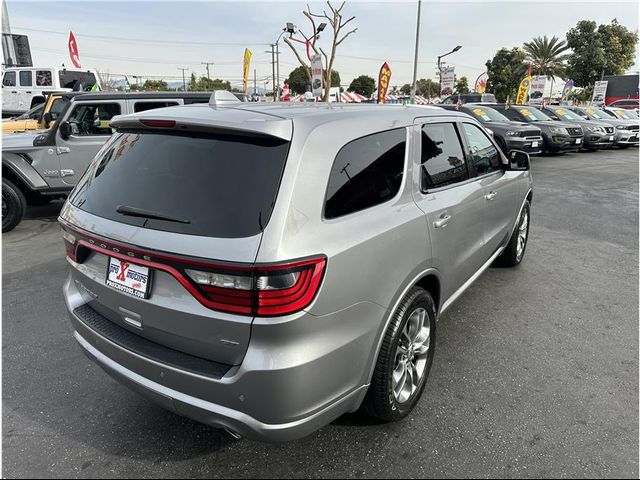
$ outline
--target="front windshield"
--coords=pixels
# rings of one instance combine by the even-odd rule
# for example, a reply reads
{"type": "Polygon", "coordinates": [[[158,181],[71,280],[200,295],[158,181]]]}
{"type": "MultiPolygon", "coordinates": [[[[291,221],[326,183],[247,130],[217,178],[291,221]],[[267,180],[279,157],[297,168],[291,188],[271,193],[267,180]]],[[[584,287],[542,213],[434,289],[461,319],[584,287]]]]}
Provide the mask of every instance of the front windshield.
{"type": "Polygon", "coordinates": [[[15,120],[19,120],[38,119],[44,108],[44,104],[40,104],[35,107],[22,114],[14,119],[15,120]]]}
{"type": "Polygon", "coordinates": [[[61,97],[54,99],[51,105],[49,112],[51,116],[51,120],[53,121],[57,120],[58,117],[65,107],[69,102],[68,100],[61,97]]]}
{"type": "Polygon", "coordinates": [[[622,118],[630,120],[637,120],[638,118],[637,116],[623,109],[619,108],[614,108],[613,111],[616,115],[622,118]]]}
{"type": "Polygon", "coordinates": [[[509,119],[497,111],[491,108],[483,106],[481,107],[468,106],[469,109],[476,118],[483,122],[509,122],[509,119]]]}
{"type": "Polygon", "coordinates": [[[558,108],[552,109],[554,108],[550,109],[562,120],[574,121],[578,121],[582,120],[581,117],[574,113],[566,109],[562,108],[558,108]]]}
{"type": "Polygon", "coordinates": [[[590,117],[599,120],[604,120],[611,119],[611,117],[603,112],[593,108],[587,108],[582,110],[584,112],[590,117]]]}
{"type": "Polygon", "coordinates": [[[546,115],[538,109],[531,107],[523,107],[518,109],[519,113],[525,117],[528,122],[543,121],[549,121],[552,119],[546,115]]]}

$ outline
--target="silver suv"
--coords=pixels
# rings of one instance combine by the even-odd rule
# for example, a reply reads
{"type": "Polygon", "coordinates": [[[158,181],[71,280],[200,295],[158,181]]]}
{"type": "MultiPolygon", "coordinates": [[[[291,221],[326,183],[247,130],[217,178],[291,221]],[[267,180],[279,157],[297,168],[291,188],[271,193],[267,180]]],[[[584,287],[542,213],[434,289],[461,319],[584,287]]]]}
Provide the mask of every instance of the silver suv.
{"type": "Polygon", "coordinates": [[[303,437],[347,412],[361,409],[383,421],[396,421],[408,415],[421,396],[434,357],[437,319],[492,262],[511,267],[520,264],[526,248],[532,187],[527,153],[515,151],[508,160],[477,121],[465,114],[432,107],[310,104],[237,104],[215,93],[210,104],[168,108],[115,118],[111,125],[118,130],[98,154],[68,199],[59,217],[71,270],[63,290],[76,338],[86,354],[113,377],[173,412],[255,439],[281,441],[303,437]]]}

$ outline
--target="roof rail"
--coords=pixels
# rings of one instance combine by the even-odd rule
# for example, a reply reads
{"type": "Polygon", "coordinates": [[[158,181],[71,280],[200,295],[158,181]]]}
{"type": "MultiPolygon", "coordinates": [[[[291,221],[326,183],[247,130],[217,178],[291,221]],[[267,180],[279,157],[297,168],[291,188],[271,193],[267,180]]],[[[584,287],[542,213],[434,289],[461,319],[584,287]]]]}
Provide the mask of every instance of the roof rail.
{"type": "Polygon", "coordinates": [[[234,94],[226,90],[215,90],[211,95],[209,102],[209,107],[215,108],[235,106],[238,104],[242,103],[234,94]]]}

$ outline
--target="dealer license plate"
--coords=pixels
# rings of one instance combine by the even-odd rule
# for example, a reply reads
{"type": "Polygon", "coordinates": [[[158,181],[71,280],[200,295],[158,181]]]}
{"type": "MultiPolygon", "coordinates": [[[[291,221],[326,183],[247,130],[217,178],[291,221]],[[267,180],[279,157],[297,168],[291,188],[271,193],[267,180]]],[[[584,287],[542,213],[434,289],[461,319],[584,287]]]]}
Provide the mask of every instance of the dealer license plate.
{"type": "Polygon", "coordinates": [[[614,136],[610,136],[609,139],[609,141],[613,141],[614,140],[614,136]]]}
{"type": "Polygon", "coordinates": [[[538,142],[536,141],[534,142],[532,142],[532,147],[534,148],[538,147],[538,142]]]}
{"type": "Polygon", "coordinates": [[[576,139],[575,143],[577,144],[581,144],[582,143],[582,139],[581,138],[577,138],[579,139],[576,139]]]}
{"type": "Polygon", "coordinates": [[[109,260],[106,284],[116,289],[145,300],[148,296],[150,283],[150,272],[148,267],[143,266],[127,262],[110,256],[109,260]]]}

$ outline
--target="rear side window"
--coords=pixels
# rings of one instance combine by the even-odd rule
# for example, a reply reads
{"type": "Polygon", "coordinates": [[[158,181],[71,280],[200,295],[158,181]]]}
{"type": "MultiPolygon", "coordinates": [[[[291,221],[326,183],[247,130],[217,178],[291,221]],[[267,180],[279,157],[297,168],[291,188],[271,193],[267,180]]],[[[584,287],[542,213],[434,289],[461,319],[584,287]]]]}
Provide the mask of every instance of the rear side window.
{"type": "Polygon", "coordinates": [[[435,123],[422,126],[421,141],[421,183],[422,191],[451,185],[469,178],[462,147],[456,128],[453,123],[435,123]]]}
{"type": "Polygon", "coordinates": [[[52,86],[52,72],[48,70],[37,70],[36,73],[36,85],[45,87],[52,86]]]}
{"type": "Polygon", "coordinates": [[[78,104],[68,119],[71,129],[73,135],[83,136],[98,135],[112,135],[112,130],[109,125],[111,118],[121,113],[120,105],[116,103],[101,103],[93,104],[88,103],[84,104],[78,104]]]}
{"type": "Polygon", "coordinates": [[[70,202],[79,208],[95,215],[119,222],[156,230],[223,238],[238,238],[252,236],[261,232],[269,221],[276,198],[288,152],[289,143],[280,139],[240,137],[226,135],[174,133],[147,131],[125,131],[114,136],[91,165],[72,194],[70,202]],[[125,215],[122,207],[154,213],[156,218],[125,215]]]}
{"type": "Polygon", "coordinates": [[[31,87],[32,85],[32,71],[20,71],[19,76],[20,86],[31,87]]]}
{"type": "Polygon", "coordinates": [[[154,109],[167,107],[172,106],[177,106],[179,102],[171,101],[159,101],[157,102],[136,102],[134,106],[134,112],[136,113],[154,109]]]}
{"type": "Polygon", "coordinates": [[[3,85],[6,86],[16,86],[16,74],[15,70],[10,72],[6,72],[4,75],[3,80],[3,85]]]}
{"type": "Polygon", "coordinates": [[[331,171],[327,189],[325,208],[325,217],[329,219],[338,217],[359,211],[382,203],[393,198],[398,192],[401,184],[404,170],[406,143],[406,132],[405,128],[400,128],[367,136],[353,141],[347,144],[338,152],[331,171]]]}

